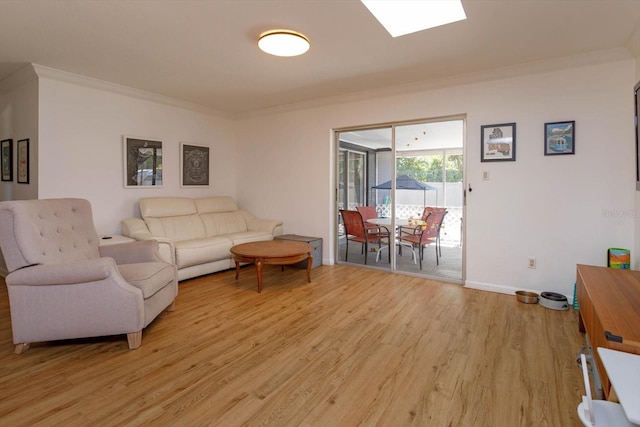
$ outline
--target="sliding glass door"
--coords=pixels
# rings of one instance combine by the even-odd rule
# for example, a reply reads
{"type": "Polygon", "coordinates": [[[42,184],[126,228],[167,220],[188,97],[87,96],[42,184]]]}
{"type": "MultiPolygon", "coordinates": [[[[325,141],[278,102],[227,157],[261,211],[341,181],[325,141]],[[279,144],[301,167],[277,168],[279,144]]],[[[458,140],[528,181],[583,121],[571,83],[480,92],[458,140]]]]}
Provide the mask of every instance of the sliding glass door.
{"type": "Polygon", "coordinates": [[[366,255],[360,238],[349,233],[345,226],[343,216],[338,211],[338,261],[396,270],[410,274],[421,275],[455,281],[463,281],[463,190],[464,160],[463,156],[464,118],[456,118],[451,120],[393,124],[380,128],[345,130],[336,133],[338,144],[338,209],[367,211],[363,206],[369,206],[369,216],[373,211],[374,219],[364,218],[365,226],[379,225],[388,230],[389,236],[382,245],[373,238],[367,245],[366,255]]]}
{"type": "Polygon", "coordinates": [[[384,202],[384,195],[379,194],[374,188],[380,176],[386,176],[390,179],[393,163],[391,144],[391,127],[384,128],[358,130],[337,133],[338,147],[337,181],[338,235],[338,261],[341,261],[386,269],[390,268],[388,238],[384,242],[377,237],[372,224],[367,221],[368,217],[366,212],[372,212],[371,216],[380,216],[380,209],[384,202]],[[351,225],[339,211],[344,210],[362,212],[362,228],[368,229],[365,236],[357,230],[358,224],[351,225]]]}

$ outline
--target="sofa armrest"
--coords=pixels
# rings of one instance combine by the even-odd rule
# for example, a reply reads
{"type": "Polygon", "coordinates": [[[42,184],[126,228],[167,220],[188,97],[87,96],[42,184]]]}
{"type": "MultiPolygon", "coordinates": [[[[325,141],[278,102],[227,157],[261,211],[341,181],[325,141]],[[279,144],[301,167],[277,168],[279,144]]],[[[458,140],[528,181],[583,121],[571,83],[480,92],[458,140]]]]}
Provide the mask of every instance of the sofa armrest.
{"type": "Polygon", "coordinates": [[[175,254],[175,246],[173,241],[165,237],[152,235],[143,219],[139,218],[128,218],[121,221],[122,234],[127,237],[129,237],[139,241],[148,240],[154,240],[158,242],[159,246],[158,252],[159,260],[176,265],[175,254]]]}
{"type": "Polygon", "coordinates": [[[100,257],[106,257],[113,258],[118,265],[125,264],[152,262],[156,262],[161,260],[158,255],[159,243],[155,240],[143,240],[139,241],[110,245],[99,246],[100,257]]]}
{"type": "Polygon", "coordinates": [[[143,219],[139,218],[127,218],[121,221],[121,225],[122,235],[128,237],[133,238],[136,240],[146,240],[150,238],[151,234],[146,224],[143,219]]]}
{"type": "Polygon", "coordinates": [[[6,276],[6,285],[68,285],[85,283],[103,280],[114,274],[119,275],[115,261],[106,257],[84,261],[65,264],[47,265],[36,265],[19,269],[6,276]]]}
{"type": "Polygon", "coordinates": [[[240,210],[246,222],[248,231],[265,231],[270,233],[275,236],[277,227],[282,226],[283,222],[282,220],[270,219],[265,219],[257,218],[252,214],[244,210],[240,210]]]}

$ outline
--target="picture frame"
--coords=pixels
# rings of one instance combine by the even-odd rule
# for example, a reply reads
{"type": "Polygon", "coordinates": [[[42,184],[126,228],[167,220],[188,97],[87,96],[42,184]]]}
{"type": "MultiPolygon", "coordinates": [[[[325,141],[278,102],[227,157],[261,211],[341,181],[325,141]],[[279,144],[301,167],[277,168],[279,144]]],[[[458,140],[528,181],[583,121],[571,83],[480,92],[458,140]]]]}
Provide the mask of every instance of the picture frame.
{"type": "Polygon", "coordinates": [[[123,176],[125,188],[163,188],[163,144],[161,140],[148,138],[129,136],[123,136],[123,176]]]}
{"type": "Polygon", "coordinates": [[[29,139],[23,139],[17,141],[17,145],[16,149],[17,153],[17,182],[23,184],[29,184],[30,166],[29,151],[29,139]]]}
{"type": "Polygon", "coordinates": [[[210,146],[187,143],[180,143],[180,165],[181,187],[210,187],[210,146]]]}
{"type": "Polygon", "coordinates": [[[544,123],[544,155],[547,156],[558,155],[575,154],[575,121],[565,121],[561,122],[544,123]]]}
{"type": "Polygon", "coordinates": [[[0,140],[1,168],[1,181],[13,181],[13,139],[6,139],[1,141],[0,140]]]}
{"type": "Polygon", "coordinates": [[[485,125],[481,126],[481,162],[512,161],[516,161],[516,123],[503,123],[501,124],[485,125]]]}

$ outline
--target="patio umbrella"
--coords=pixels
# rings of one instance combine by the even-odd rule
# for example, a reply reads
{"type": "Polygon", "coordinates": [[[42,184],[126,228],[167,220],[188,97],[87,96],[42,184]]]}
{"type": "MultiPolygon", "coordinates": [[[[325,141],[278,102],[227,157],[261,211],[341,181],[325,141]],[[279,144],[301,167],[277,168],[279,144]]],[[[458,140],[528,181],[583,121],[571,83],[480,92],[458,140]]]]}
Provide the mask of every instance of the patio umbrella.
{"type": "MultiPolygon", "coordinates": [[[[437,188],[428,184],[419,181],[407,175],[403,175],[396,177],[396,190],[422,190],[424,195],[423,198],[423,204],[426,205],[426,191],[437,190],[437,188]]],[[[391,190],[391,180],[372,187],[374,189],[384,189],[391,190]]]]}

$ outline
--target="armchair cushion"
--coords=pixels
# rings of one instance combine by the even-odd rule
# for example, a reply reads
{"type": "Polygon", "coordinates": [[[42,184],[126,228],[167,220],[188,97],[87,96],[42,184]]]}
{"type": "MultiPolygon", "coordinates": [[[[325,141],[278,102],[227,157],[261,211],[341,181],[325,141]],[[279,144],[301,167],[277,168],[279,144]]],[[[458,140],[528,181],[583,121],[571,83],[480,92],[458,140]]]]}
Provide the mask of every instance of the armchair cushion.
{"type": "Polygon", "coordinates": [[[134,286],[142,291],[144,299],[150,298],[157,292],[162,289],[174,280],[176,276],[175,266],[162,262],[144,262],[142,263],[131,263],[118,265],[119,272],[128,283],[134,286]]]}

